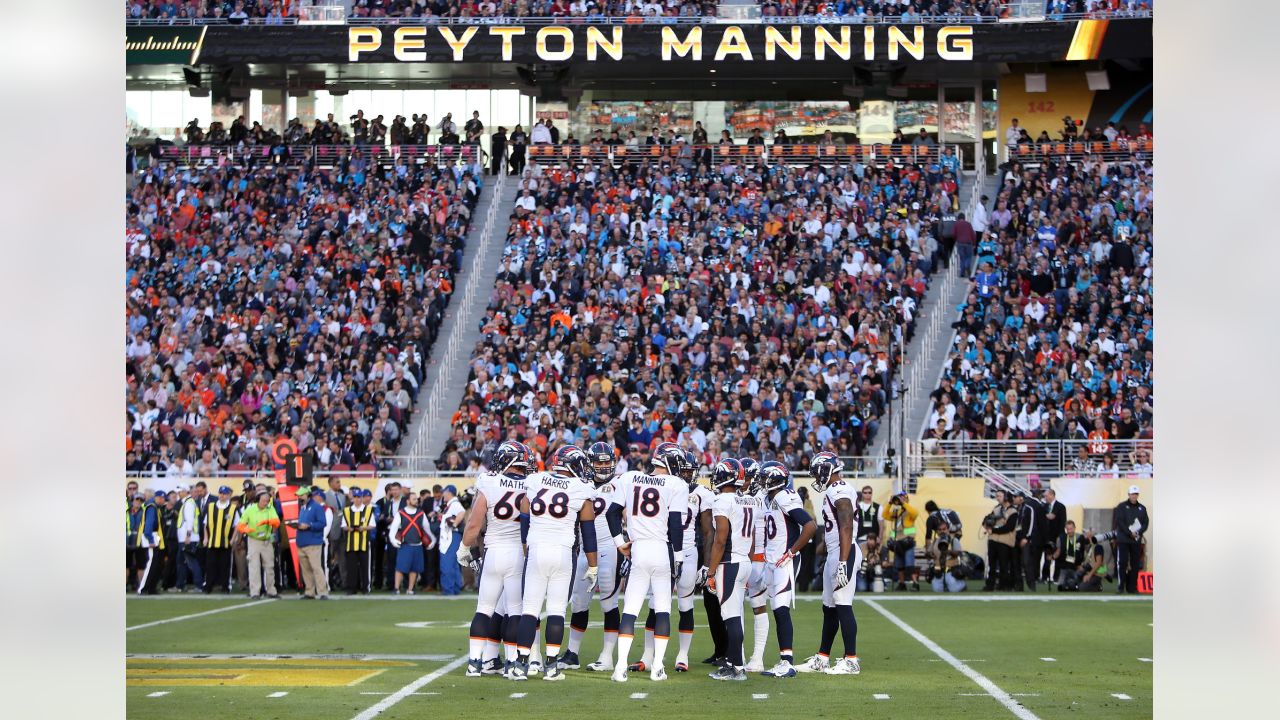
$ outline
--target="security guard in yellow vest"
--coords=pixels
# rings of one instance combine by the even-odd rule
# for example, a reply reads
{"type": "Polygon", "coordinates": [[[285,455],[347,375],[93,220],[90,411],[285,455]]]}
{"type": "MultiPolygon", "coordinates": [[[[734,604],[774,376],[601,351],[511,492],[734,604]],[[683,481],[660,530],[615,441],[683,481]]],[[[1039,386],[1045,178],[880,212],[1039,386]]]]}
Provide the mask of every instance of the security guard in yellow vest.
{"type": "Polygon", "coordinates": [[[157,492],[154,498],[141,507],[141,520],[135,544],[138,549],[145,549],[146,557],[138,581],[138,594],[155,594],[160,578],[163,565],[163,552],[165,548],[164,534],[161,519],[161,510],[158,504],[165,498],[164,492],[157,492]]]}
{"type": "Polygon", "coordinates": [[[234,527],[234,517],[237,510],[231,503],[231,488],[224,485],[219,488],[218,499],[206,505],[205,516],[202,531],[202,546],[206,548],[205,577],[206,581],[204,589],[205,594],[218,590],[230,593],[232,558],[231,550],[234,527]]]}
{"type": "Polygon", "coordinates": [[[350,494],[351,501],[342,511],[342,529],[345,536],[345,550],[343,574],[346,583],[348,596],[358,592],[369,594],[371,587],[371,574],[370,563],[372,544],[370,536],[375,524],[374,510],[371,491],[353,488],[350,494]]]}

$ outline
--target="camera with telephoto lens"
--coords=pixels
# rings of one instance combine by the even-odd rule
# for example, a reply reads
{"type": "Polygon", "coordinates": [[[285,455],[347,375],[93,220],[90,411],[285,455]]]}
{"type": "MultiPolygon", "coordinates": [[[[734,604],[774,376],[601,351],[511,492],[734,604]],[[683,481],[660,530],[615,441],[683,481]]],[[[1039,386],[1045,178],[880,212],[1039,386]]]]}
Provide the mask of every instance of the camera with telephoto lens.
{"type": "Polygon", "coordinates": [[[981,523],[983,527],[989,530],[993,529],[1001,519],[1000,515],[993,511],[984,517],[981,523]]]}
{"type": "Polygon", "coordinates": [[[1098,543],[1107,542],[1119,538],[1119,534],[1118,531],[1113,530],[1105,533],[1094,535],[1094,542],[1098,543]]]}

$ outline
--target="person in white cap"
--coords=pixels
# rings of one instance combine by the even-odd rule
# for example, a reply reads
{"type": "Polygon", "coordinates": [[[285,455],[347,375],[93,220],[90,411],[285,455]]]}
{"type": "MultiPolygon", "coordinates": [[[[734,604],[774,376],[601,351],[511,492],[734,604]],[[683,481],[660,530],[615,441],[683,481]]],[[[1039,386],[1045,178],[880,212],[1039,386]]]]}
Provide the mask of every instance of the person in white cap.
{"type": "Polygon", "coordinates": [[[1143,537],[1149,526],[1150,522],[1146,507],[1139,502],[1140,487],[1132,484],[1128,489],[1128,499],[1117,506],[1113,512],[1112,530],[1116,535],[1116,559],[1115,563],[1118,580],[1117,593],[1137,594],[1137,576],[1143,565],[1142,549],[1143,537]]]}

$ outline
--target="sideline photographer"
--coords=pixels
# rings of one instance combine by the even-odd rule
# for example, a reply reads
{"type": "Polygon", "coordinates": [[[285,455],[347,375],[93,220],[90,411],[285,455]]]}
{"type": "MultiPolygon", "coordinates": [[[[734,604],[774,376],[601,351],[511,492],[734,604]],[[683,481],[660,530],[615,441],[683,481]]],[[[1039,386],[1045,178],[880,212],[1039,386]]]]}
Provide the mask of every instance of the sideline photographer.
{"type": "Polygon", "coordinates": [[[857,573],[855,589],[859,592],[868,592],[883,593],[885,588],[883,576],[885,568],[890,567],[890,562],[884,553],[884,547],[880,542],[879,535],[867,535],[861,543],[863,562],[857,573]]]}
{"type": "Polygon", "coordinates": [[[990,513],[983,520],[983,532],[988,535],[988,566],[987,577],[983,590],[989,592],[998,589],[1004,591],[1012,590],[1014,579],[1014,548],[1018,514],[1003,490],[997,490],[995,494],[996,504],[990,513]]]}
{"type": "Polygon", "coordinates": [[[898,578],[895,590],[906,590],[907,575],[911,575],[912,589],[919,591],[918,574],[915,564],[915,544],[917,510],[907,502],[907,492],[901,492],[891,498],[890,503],[882,510],[882,516],[890,528],[888,545],[894,555],[894,565],[898,578]]]}
{"type": "MultiPolygon", "coordinates": [[[[1072,556],[1069,550],[1064,549],[1063,558],[1074,557],[1073,566],[1064,566],[1059,590],[1066,591],[1099,592],[1102,588],[1103,579],[1107,576],[1107,567],[1105,561],[1105,543],[1114,533],[1106,533],[1097,537],[1087,528],[1082,534],[1075,536],[1074,550],[1079,557],[1072,556]]],[[[1075,529],[1073,522],[1068,522],[1068,534],[1064,536],[1064,541],[1070,538],[1075,529]]]]}
{"type": "Polygon", "coordinates": [[[959,536],[951,532],[949,524],[941,519],[937,524],[927,551],[931,561],[928,578],[935,592],[962,592],[966,587],[967,569],[963,563],[959,536]]]}

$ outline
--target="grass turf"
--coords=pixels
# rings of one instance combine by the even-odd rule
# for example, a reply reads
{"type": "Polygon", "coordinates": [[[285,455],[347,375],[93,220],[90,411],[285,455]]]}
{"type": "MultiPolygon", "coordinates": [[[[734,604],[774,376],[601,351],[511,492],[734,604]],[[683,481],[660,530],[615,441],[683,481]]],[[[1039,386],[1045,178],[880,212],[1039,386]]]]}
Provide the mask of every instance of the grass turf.
{"type": "MultiPolygon", "coordinates": [[[[746,684],[710,681],[700,660],[711,652],[701,604],[694,609],[698,626],[690,655],[693,673],[674,674],[675,637],[667,653],[668,682],[652,684],[646,672],[619,686],[603,675],[573,670],[564,682],[511,682],[496,677],[466,678],[458,666],[382,712],[378,718],[464,717],[495,710],[534,719],[635,713],[685,719],[783,712],[818,718],[893,718],[933,716],[952,718],[1013,718],[1013,713],[865,602],[870,599],[988,678],[1038,718],[1138,718],[1152,715],[1152,664],[1138,660],[1152,656],[1151,602],[1040,601],[1048,596],[1019,596],[1007,602],[976,594],[959,601],[926,595],[858,597],[860,677],[803,675],[782,681],[753,675],[746,684]]],[[[474,599],[335,599],[327,602],[284,600],[134,630],[127,633],[127,713],[130,718],[168,718],[197,711],[202,720],[241,718],[353,718],[396,691],[467,653],[467,627],[474,611],[474,599]],[[145,658],[141,655],[322,655],[290,658],[145,658]],[[362,655],[411,657],[362,659],[362,655]]],[[[245,604],[234,598],[131,599],[127,604],[126,627],[245,604]]],[[[820,603],[802,599],[794,609],[797,661],[816,651],[821,624],[820,603]]],[[[600,650],[599,608],[593,605],[593,622],[580,653],[585,666],[600,650]]],[[[777,660],[772,622],[766,664],[777,660]]],[[[643,643],[638,635],[631,659],[638,659],[643,643]]],[[[746,618],[748,651],[753,623],[746,618]]]]}

